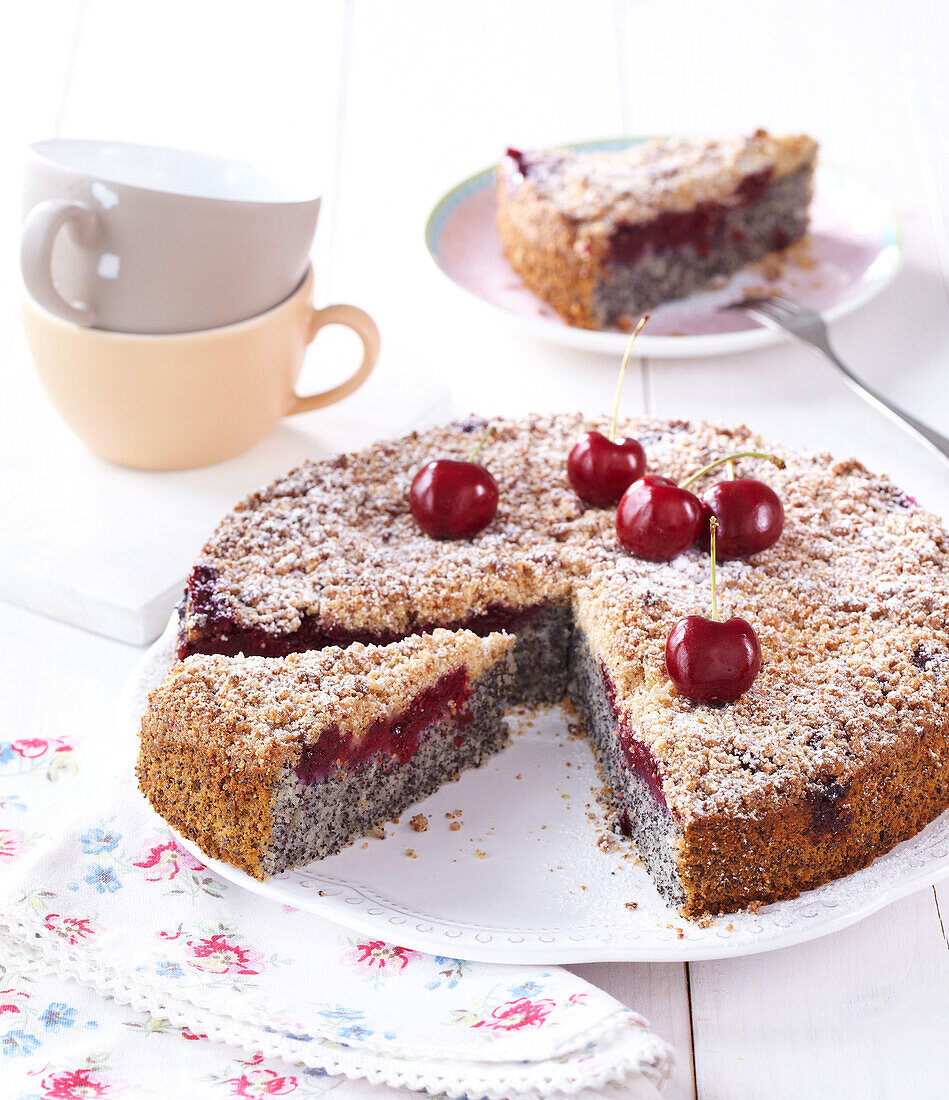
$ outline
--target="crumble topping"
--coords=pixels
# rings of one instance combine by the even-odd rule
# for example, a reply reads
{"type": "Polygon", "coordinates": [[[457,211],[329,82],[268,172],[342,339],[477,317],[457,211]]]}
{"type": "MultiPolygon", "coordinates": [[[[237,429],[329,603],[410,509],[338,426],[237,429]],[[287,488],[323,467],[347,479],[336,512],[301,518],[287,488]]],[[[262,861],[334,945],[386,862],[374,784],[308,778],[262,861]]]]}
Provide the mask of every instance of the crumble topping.
{"type": "Polygon", "coordinates": [[[622,149],[602,151],[548,150],[522,154],[519,161],[507,156],[500,169],[513,187],[530,187],[539,201],[550,203],[568,222],[585,223],[581,238],[609,234],[617,225],[643,225],[663,213],[686,211],[704,203],[729,204],[748,177],[768,172],[774,181],[813,163],[818,145],[807,135],[772,136],[762,129],[746,137],[705,141],[678,139],[656,139],[622,149]]]}
{"type": "MultiPolygon", "coordinates": [[[[889,482],[852,461],[780,450],[786,470],[753,459],[739,462],[739,476],[756,476],[776,489],[785,507],[785,531],[776,545],[748,560],[726,561],[718,566],[722,617],[738,613],[754,626],[762,642],[763,668],[751,691],[725,708],[695,706],[677,694],[665,671],[663,646],[673,623],[685,613],[710,614],[709,557],[693,549],[670,563],[648,563],[624,553],[616,540],[613,509],[589,509],[569,489],[565,455],[582,430],[608,430],[608,420],[568,414],[491,421],[497,431],[480,456],[500,485],[498,518],[468,542],[434,542],[416,529],[408,507],[408,487],[417,468],[434,457],[464,458],[488,422],[475,418],[300,468],[237,506],[206,546],[198,563],[216,571],[215,599],[235,621],[278,633],[295,631],[306,614],[344,627],[405,632],[432,624],[457,622],[491,607],[524,608],[551,600],[571,599],[576,623],[615,684],[618,708],[659,760],[667,803],[684,821],[704,814],[757,815],[779,800],[843,787],[862,765],[901,744],[914,743],[946,718],[949,650],[949,539],[937,520],[889,482]]],[[[705,463],[735,450],[770,448],[744,427],[645,419],[624,421],[618,431],[641,439],[650,470],[680,480],[705,463]]],[[[188,605],[184,630],[200,638],[203,614],[188,605]]],[[[286,660],[319,660],[318,652],[286,660]]],[[[698,492],[725,473],[713,473],[698,492]]]]}
{"type": "Polygon", "coordinates": [[[357,743],[375,721],[403,712],[421,692],[447,674],[463,666],[474,681],[503,659],[513,647],[514,638],[498,632],[482,638],[469,631],[436,630],[432,634],[413,636],[387,646],[353,644],[345,649],[333,647],[275,658],[193,655],[171,667],[163,684],[152,690],[143,724],[157,740],[217,741],[235,765],[247,770],[296,760],[301,742],[316,743],[325,731],[338,727],[357,743]]]}

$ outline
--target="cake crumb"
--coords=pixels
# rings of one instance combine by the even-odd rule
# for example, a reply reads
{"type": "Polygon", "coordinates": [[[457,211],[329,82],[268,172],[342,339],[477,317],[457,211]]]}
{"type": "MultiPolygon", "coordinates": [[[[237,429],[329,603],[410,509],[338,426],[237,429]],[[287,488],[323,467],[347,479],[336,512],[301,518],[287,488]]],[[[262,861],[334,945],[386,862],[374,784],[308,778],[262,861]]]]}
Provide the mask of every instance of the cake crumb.
{"type": "Polygon", "coordinates": [[[386,835],[384,827],[378,825],[372,827],[367,834],[377,839],[385,839],[386,835]]]}
{"type": "Polygon", "coordinates": [[[486,858],[486,852],[476,848],[475,854],[477,858],[482,860],[486,858]]]}
{"type": "Polygon", "coordinates": [[[461,828],[461,824],[457,821],[453,821],[449,827],[451,831],[457,831],[461,828]]]}
{"type": "Polygon", "coordinates": [[[423,832],[427,830],[429,822],[428,817],[422,813],[418,813],[411,818],[409,823],[412,829],[416,832],[423,832]]]}
{"type": "Polygon", "coordinates": [[[417,855],[414,849],[408,847],[405,851],[405,856],[412,858],[417,858],[417,855]]]}
{"type": "Polygon", "coordinates": [[[634,910],[638,909],[638,903],[634,902],[626,902],[624,907],[628,910],[634,910]]]}

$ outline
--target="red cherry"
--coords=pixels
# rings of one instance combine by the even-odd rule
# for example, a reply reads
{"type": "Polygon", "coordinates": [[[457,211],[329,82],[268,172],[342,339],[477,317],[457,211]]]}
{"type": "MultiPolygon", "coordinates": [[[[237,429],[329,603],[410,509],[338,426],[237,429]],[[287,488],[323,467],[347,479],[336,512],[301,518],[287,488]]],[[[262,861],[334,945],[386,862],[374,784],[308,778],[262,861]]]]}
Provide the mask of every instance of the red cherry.
{"type": "Polygon", "coordinates": [[[475,462],[440,459],[428,463],[415,474],[410,490],[410,506],[415,521],[424,532],[434,539],[470,538],[488,526],[496,514],[499,497],[497,484],[488,470],[475,462]]]}
{"type": "Polygon", "coordinates": [[[617,535],[622,546],[639,557],[652,561],[670,561],[696,542],[702,515],[701,503],[694,494],[677,486],[671,479],[655,475],[646,475],[628,487],[619,504],[616,516],[617,535]]]}
{"type": "Polygon", "coordinates": [[[646,463],[645,452],[638,440],[628,437],[612,441],[598,431],[591,431],[584,434],[574,445],[568,455],[567,464],[568,480],[576,493],[585,503],[598,507],[615,506],[629,486],[643,475],[646,463]]]}
{"type": "Polygon", "coordinates": [[[699,533],[699,545],[707,551],[709,547],[709,518],[712,514],[718,519],[717,550],[719,559],[740,558],[762,551],[775,543],[782,533],[784,521],[784,510],[780,499],[771,487],[755,478],[741,478],[717,483],[703,495],[703,517],[699,533]]]}
{"type": "Polygon", "coordinates": [[[648,320],[648,314],[641,317],[630,335],[619,371],[609,438],[597,431],[586,432],[574,445],[567,458],[567,471],[570,484],[582,501],[593,506],[604,507],[617,504],[626,489],[644,474],[646,464],[645,453],[638,440],[627,437],[616,440],[616,430],[620,399],[624,377],[636,338],[648,320]]]}
{"type": "Polygon", "coordinates": [[[665,660],[669,675],[679,692],[691,701],[704,704],[733,702],[751,686],[760,670],[761,652],[757,635],[749,623],[740,617],[734,617],[725,622],[710,620],[698,615],[690,615],[679,620],[670,632],[665,649],[665,660]]]}

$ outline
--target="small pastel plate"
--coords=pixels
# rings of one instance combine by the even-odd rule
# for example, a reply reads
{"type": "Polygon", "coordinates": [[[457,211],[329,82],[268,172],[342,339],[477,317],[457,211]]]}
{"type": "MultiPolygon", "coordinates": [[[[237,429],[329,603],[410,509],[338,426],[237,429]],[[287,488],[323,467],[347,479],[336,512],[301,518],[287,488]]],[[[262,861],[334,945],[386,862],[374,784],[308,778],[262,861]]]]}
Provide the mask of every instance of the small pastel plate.
{"type": "MultiPolygon", "coordinates": [[[[261,882],[202,853],[194,843],[179,837],[181,844],[223,879],[280,903],[311,911],[368,936],[448,957],[500,963],[563,963],[610,960],[681,961],[739,956],[788,946],[842,929],[903,896],[949,876],[949,812],[867,868],[790,900],[698,923],[685,920],[663,902],[629,842],[614,836],[593,793],[599,785],[591,749],[571,731],[570,717],[556,706],[535,713],[510,715],[512,743],[481,768],[467,771],[385,827],[386,838],[360,840],[336,855],[261,882]],[[426,829],[416,832],[410,819],[424,814],[426,829]]],[[[177,622],[173,620],[130,677],[122,704],[130,739],[136,736],[149,690],[161,681],[173,660],[177,622]]]]}
{"type": "MultiPolygon", "coordinates": [[[[829,166],[817,168],[808,239],[792,248],[777,277],[768,261],[739,271],[724,286],[652,309],[648,327],[637,340],[637,356],[664,358],[699,357],[733,353],[778,343],[783,337],[734,312],[722,313],[719,307],[754,294],[779,294],[817,309],[828,323],[859,308],[880,293],[896,275],[901,259],[900,229],[891,204],[864,183],[829,166]]],[[[592,331],[569,325],[522,284],[503,254],[495,223],[494,168],[489,168],[461,183],[443,197],[434,208],[424,233],[428,250],[442,274],[476,300],[495,308],[530,334],[565,346],[618,355],[623,353],[629,334],[618,330],[592,331]]],[[[573,144],[572,149],[619,149],[647,139],[639,137],[573,144]]]]}

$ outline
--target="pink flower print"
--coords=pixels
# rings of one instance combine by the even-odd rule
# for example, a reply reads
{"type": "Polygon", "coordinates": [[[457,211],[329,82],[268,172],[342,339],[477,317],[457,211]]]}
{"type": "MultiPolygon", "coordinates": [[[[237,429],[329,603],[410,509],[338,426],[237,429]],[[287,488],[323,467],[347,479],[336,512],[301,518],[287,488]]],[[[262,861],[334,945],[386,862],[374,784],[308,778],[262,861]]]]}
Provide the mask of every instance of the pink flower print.
{"type": "Polygon", "coordinates": [[[48,914],[45,919],[45,927],[67,941],[71,946],[80,943],[83,939],[93,936],[99,931],[98,927],[85,918],[62,916],[58,914],[48,914]]]}
{"type": "Polygon", "coordinates": [[[201,1033],[201,1034],[191,1031],[191,1029],[186,1026],[181,1030],[181,1038],[186,1040],[195,1041],[208,1040],[208,1035],[201,1033]]]}
{"type": "Polygon", "coordinates": [[[292,1076],[282,1076],[273,1070],[263,1069],[255,1069],[236,1078],[229,1079],[228,1083],[232,1086],[231,1095],[246,1098],[257,1098],[261,1097],[285,1095],[296,1090],[298,1081],[292,1076]]]}
{"type": "Polygon", "coordinates": [[[199,871],[204,869],[204,865],[188,853],[179,848],[172,839],[165,842],[159,841],[148,847],[140,860],[135,862],[134,866],[146,869],[145,880],[151,882],[170,881],[183,869],[199,871]]]}
{"type": "Polygon", "coordinates": [[[4,829],[0,829],[0,863],[12,863],[20,854],[22,850],[22,842],[23,834],[19,831],[4,829]]]}
{"type": "Polygon", "coordinates": [[[228,943],[222,933],[196,941],[187,941],[195,959],[189,960],[187,964],[200,971],[217,974],[257,975],[261,970],[252,968],[263,960],[263,954],[234,944],[228,943]]]}
{"type": "Polygon", "coordinates": [[[18,999],[26,1000],[30,998],[30,993],[12,988],[0,990],[0,1015],[8,1013],[13,1014],[19,1014],[21,1010],[20,1006],[14,1002],[18,999]]]}
{"type": "Polygon", "coordinates": [[[77,1070],[61,1071],[44,1078],[42,1082],[43,1100],[83,1100],[90,1097],[101,1097],[107,1095],[111,1088],[108,1083],[95,1079],[93,1075],[100,1071],[89,1069],[75,1069],[77,1070]]]}
{"type": "Polygon", "coordinates": [[[373,940],[357,944],[355,950],[347,954],[358,968],[371,970],[374,966],[381,970],[388,966],[392,969],[404,970],[412,958],[419,957],[419,952],[390,944],[380,940],[373,940]]]}
{"type": "Polygon", "coordinates": [[[20,739],[13,742],[11,748],[20,755],[25,758],[35,758],[43,755],[47,750],[49,746],[49,742],[43,739],[31,738],[33,739],[20,739]]]}
{"type": "Polygon", "coordinates": [[[500,1005],[491,1013],[491,1019],[479,1021],[471,1026],[475,1028],[484,1027],[499,1030],[519,1030],[530,1027],[538,1027],[542,1025],[555,1005],[554,1001],[547,999],[532,1001],[527,998],[521,998],[500,1005]]]}

